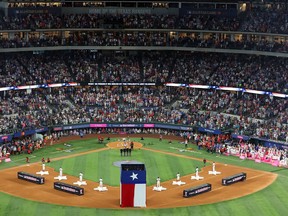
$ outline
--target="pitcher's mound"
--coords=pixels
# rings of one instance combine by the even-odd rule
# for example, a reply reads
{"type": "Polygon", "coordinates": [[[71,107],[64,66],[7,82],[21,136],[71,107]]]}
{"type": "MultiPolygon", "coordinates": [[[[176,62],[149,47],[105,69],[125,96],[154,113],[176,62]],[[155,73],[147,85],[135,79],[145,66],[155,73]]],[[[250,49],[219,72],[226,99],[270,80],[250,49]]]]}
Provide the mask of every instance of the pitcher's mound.
{"type": "MultiPolygon", "coordinates": [[[[122,141],[117,141],[115,142],[111,142],[106,144],[107,146],[108,147],[112,149],[117,149],[124,148],[124,142],[122,141]]],[[[134,146],[133,144],[133,149],[138,149],[142,148],[143,144],[138,142],[133,142],[134,146]]],[[[127,147],[130,147],[130,143],[126,144],[129,146],[127,147]]]]}

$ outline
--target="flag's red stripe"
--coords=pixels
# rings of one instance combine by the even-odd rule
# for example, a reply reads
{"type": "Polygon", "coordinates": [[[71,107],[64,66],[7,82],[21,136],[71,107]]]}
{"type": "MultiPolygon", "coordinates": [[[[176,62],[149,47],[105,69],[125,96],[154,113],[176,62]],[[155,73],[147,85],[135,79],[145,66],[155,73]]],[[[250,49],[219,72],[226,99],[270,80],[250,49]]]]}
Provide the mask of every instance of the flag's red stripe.
{"type": "Polygon", "coordinates": [[[134,196],[135,184],[121,184],[122,190],[121,189],[122,197],[122,203],[121,207],[134,207],[134,196]]]}

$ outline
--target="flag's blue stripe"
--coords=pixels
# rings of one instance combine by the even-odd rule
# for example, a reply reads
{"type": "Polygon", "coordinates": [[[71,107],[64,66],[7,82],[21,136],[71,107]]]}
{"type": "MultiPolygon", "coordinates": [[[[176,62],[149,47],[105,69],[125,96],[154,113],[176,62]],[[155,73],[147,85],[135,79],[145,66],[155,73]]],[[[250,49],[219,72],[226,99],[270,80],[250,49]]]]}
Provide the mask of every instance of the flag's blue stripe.
{"type": "Polygon", "coordinates": [[[121,175],[121,183],[124,184],[142,184],[146,183],[146,171],[133,170],[125,171],[122,170],[121,175]]]}

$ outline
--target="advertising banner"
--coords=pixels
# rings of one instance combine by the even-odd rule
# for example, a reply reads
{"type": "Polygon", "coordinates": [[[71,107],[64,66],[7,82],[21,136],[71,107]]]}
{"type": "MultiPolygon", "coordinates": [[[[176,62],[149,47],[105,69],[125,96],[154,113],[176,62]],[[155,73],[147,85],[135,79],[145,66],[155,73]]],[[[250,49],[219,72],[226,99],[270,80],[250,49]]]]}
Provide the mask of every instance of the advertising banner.
{"type": "Polygon", "coordinates": [[[211,129],[200,127],[198,127],[198,131],[203,132],[211,133],[214,134],[218,134],[216,135],[221,134],[221,131],[217,129],[211,129]]]}

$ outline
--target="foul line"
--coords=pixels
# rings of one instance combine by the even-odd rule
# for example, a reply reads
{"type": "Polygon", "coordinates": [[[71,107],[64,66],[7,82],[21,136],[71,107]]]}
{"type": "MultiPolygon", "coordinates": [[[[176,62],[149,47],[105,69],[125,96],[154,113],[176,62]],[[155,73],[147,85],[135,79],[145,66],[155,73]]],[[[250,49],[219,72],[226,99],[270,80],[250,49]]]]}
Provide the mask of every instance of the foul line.
{"type": "Polygon", "coordinates": [[[82,148],[83,147],[77,147],[68,149],[58,150],[50,153],[56,154],[55,153],[65,152],[70,153],[69,151],[82,148]]]}
{"type": "MultiPolygon", "coordinates": [[[[229,158],[229,156],[222,156],[226,158],[223,159],[227,160],[225,159],[238,162],[242,162],[245,160],[240,160],[236,158],[235,159],[233,158],[229,158]]],[[[217,158],[222,158],[220,156],[216,155],[217,158]]]]}
{"type": "MultiPolygon", "coordinates": [[[[26,160],[26,158],[20,158],[22,159],[12,160],[11,161],[11,162],[15,162],[19,161],[26,160]]],[[[34,155],[30,155],[32,156],[29,156],[29,158],[33,158],[38,157],[34,155]]]]}
{"type": "Polygon", "coordinates": [[[181,148],[175,147],[168,147],[171,149],[175,149],[180,151],[181,153],[181,151],[183,152],[187,152],[201,154],[203,153],[191,150],[181,148]]]}

